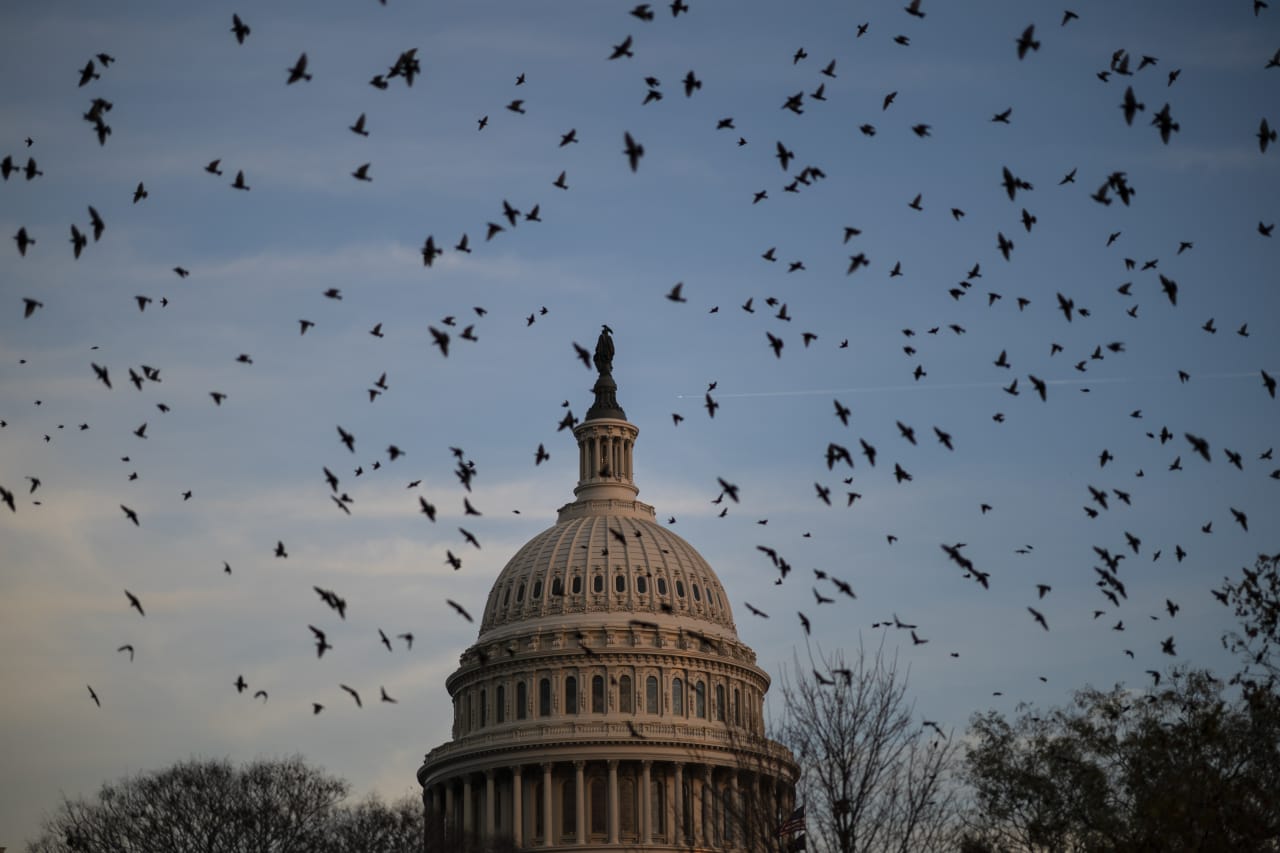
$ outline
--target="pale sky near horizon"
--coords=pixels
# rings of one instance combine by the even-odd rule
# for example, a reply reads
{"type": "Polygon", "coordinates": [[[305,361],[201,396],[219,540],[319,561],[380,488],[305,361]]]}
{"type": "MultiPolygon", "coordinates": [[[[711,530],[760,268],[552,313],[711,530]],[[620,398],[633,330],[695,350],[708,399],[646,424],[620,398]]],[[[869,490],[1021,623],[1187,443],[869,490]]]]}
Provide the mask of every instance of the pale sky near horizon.
{"type": "Polygon", "coordinates": [[[467,3],[349,0],[245,6],[148,2],[102,5],[52,1],[9,10],[0,39],[0,152],[19,168],[0,185],[0,478],[17,511],[0,505],[0,844],[18,849],[62,795],[90,795],[102,782],[195,755],[248,759],[296,752],[352,782],[355,794],[413,795],[422,754],[449,738],[451,709],[444,681],[477,633],[444,603],[452,597],[479,618],[490,585],[507,560],[572,498],[577,458],[560,403],[583,416],[594,376],[574,356],[607,322],[614,330],[619,401],[640,431],[635,455],[638,495],[711,562],[729,593],[738,631],[775,681],[806,648],[796,611],[806,612],[823,651],[884,647],[908,671],[917,714],[962,733],[972,712],[1064,703],[1076,686],[1142,685],[1168,665],[1229,667],[1218,638],[1233,623],[1209,592],[1261,553],[1278,553],[1280,409],[1262,375],[1280,376],[1280,236],[1259,233],[1280,219],[1280,144],[1260,151],[1260,122],[1280,123],[1280,11],[1231,2],[1074,2],[1065,26],[1062,7],[1002,0],[924,2],[918,19],[895,2],[690,2],[687,15],[654,3],[652,22],[627,14],[635,3],[467,3]],[[1096,546],[1116,555],[1128,597],[1113,606],[1098,587],[1096,546]],[[412,47],[423,67],[413,86],[368,84],[412,47]],[[451,446],[476,462],[475,517],[465,517],[451,446]],[[816,605],[814,568],[849,581],[859,598],[816,605]],[[984,591],[939,546],[958,543],[991,582],[984,591]],[[83,117],[95,97],[111,102],[105,145],[83,117]],[[719,517],[717,477],[739,485],[743,501],[719,517]],[[757,545],[774,546],[795,569],[783,585],[757,545]],[[1118,172],[1131,202],[1090,198],[1118,172]],[[350,603],[341,621],[311,587],[333,589],[350,603]],[[351,498],[349,517],[331,501],[325,466],[351,498]],[[308,624],[325,628],[335,649],[317,660],[308,624]],[[849,447],[855,465],[826,467],[828,443],[849,447]],[[871,626],[897,615],[928,642],[871,626]],[[99,52],[112,61],[82,87],[79,70],[99,52]],[[1177,128],[1164,144],[1152,118],[1166,105],[1177,128]],[[1031,23],[1040,46],[1019,60],[1016,40],[1031,23]],[[633,173],[623,152],[627,132],[645,149],[633,173]],[[444,252],[426,269],[420,250],[429,234],[444,252]],[[303,51],[313,79],[285,84],[303,51]],[[230,32],[233,12],[252,29],[242,46],[230,32]],[[1032,186],[1007,197],[1002,169],[1032,186]],[[433,344],[429,326],[450,334],[447,358],[433,344]],[[418,511],[420,495],[440,509],[434,525],[418,511]],[[1125,88],[1144,106],[1125,124],[1125,88]],[[504,219],[503,201],[542,221],[504,219]],[[340,444],[337,426],[356,435],[354,455],[340,444]],[[88,236],[74,259],[70,225],[88,236]],[[630,35],[632,57],[607,58],[630,35]],[[160,381],[129,382],[147,364],[160,381]],[[88,206],[106,223],[95,242],[88,206]],[[1186,435],[1209,441],[1208,463],[1186,435]],[[347,129],[365,113],[367,138],[347,129]],[[361,691],[359,710],[338,684],[361,691]]]}

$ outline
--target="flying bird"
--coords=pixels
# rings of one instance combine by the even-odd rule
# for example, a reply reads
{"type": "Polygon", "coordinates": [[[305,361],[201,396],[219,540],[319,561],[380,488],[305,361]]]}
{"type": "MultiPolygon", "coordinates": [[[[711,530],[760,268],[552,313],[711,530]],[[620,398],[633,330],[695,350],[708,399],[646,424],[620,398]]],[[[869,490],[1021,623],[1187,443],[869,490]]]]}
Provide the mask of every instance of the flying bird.
{"type": "Polygon", "coordinates": [[[293,66],[287,70],[289,74],[287,81],[288,86],[301,80],[312,81],[312,75],[307,72],[307,54],[303,52],[293,66]]]}
{"type": "Polygon", "coordinates": [[[644,155],[644,146],[637,144],[629,132],[625,132],[624,137],[625,147],[624,152],[627,156],[631,171],[636,172],[640,158],[644,155]]]}
{"type": "Polygon", "coordinates": [[[141,616],[145,617],[145,613],[138,597],[126,589],[124,592],[129,602],[130,606],[137,610],[141,616]]]}
{"type": "Polygon", "coordinates": [[[1040,42],[1034,39],[1034,24],[1027,27],[1021,34],[1016,41],[1017,47],[1017,53],[1019,60],[1023,59],[1029,50],[1038,51],[1040,47],[1040,42]]]}
{"type": "Polygon", "coordinates": [[[238,14],[233,14],[233,23],[231,31],[234,34],[238,44],[243,44],[245,39],[251,32],[250,27],[244,23],[238,14]]]}

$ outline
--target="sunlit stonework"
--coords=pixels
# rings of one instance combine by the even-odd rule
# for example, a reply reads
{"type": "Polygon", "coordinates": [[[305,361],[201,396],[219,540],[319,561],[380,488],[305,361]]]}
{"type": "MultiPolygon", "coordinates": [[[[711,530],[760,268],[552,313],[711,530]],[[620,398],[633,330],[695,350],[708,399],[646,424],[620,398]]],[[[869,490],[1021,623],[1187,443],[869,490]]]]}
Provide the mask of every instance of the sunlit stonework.
{"type": "Polygon", "coordinates": [[[509,561],[491,588],[477,641],[461,657],[460,666],[446,682],[454,707],[453,740],[431,750],[419,772],[430,833],[520,847],[570,850],[767,849],[780,818],[790,812],[797,769],[790,753],[764,736],[763,701],[770,682],[751,649],[738,640],[727,595],[709,564],[684,540],[656,522],[653,507],[636,500],[632,461],[637,428],[625,420],[611,375],[612,343],[606,330],[597,346],[595,403],[574,431],[579,447],[579,478],[574,501],[560,508],[557,523],[533,538],[509,561]]]}

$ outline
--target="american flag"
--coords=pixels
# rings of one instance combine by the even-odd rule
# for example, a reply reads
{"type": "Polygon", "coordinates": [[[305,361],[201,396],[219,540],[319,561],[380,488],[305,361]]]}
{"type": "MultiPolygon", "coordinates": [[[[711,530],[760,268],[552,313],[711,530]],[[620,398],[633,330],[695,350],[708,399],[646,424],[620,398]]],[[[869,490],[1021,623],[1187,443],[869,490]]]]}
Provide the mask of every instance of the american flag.
{"type": "Polygon", "coordinates": [[[780,826],[776,832],[776,837],[781,837],[787,835],[805,831],[805,807],[801,806],[792,812],[790,816],[780,826]]]}

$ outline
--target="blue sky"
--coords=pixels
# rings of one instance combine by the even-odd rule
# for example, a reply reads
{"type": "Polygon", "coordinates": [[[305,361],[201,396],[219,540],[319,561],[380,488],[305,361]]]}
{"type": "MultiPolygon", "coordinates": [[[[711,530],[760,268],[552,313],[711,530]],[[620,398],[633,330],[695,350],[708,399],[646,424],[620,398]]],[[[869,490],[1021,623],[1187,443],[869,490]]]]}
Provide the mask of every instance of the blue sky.
{"type": "Polygon", "coordinates": [[[805,645],[795,612],[805,611],[824,650],[885,643],[908,666],[919,713],[961,730],[973,711],[1061,701],[1083,683],[1137,685],[1166,664],[1225,666],[1218,638],[1231,621],[1208,591],[1260,552],[1275,553],[1280,461],[1259,459],[1280,437],[1261,371],[1279,376],[1277,242],[1257,230],[1280,219],[1280,149],[1258,150],[1259,121],[1280,124],[1277,14],[1245,3],[1073,3],[1078,18],[1060,26],[1062,9],[1014,2],[927,3],[919,20],[894,3],[692,3],[689,13],[640,21],[625,3],[448,4],[338,0],[257,8],[141,2],[122,7],[47,2],[12,10],[0,39],[0,151],[45,173],[0,184],[0,234],[36,238],[23,257],[13,241],[0,248],[0,479],[18,510],[0,509],[0,676],[9,689],[0,716],[0,845],[33,836],[43,811],[108,779],[200,754],[242,758],[299,751],[366,791],[412,793],[422,754],[450,736],[445,678],[476,633],[444,604],[451,597],[478,614],[503,563],[571,498],[577,469],[560,402],[583,415],[593,377],[573,355],[607,322],[615,331],[618,398],[640,431],[635,460],[640,496],[708,558],[729,591],[740,633],[775,679],[805,645]],[[1115,609],[1097,590],[1093,546],[1126,552],[1126,530],[1143,543],[1119,568],[1129,596],[1115,609]],[[485,515],[465,520],[449,447],[462,447],[480,471],[470,499],[485,515]],[[877,464],[827,471],[827,443],[858,449],[862,438],[879,449],[877,464]],[[815,567],[851,582],[859,599],[815,606],[815,567]],[[380,91],[367,82],[416,47],[423,74],[380,91]],[[988,591],[965,579],[939,546],[957,542],[992,581],[988,591]],[[1089,198],[1116,171],[1136,190],[1129,206],[1089,198]],[[112,102],[105,146],[82,116],[96,96],[112,102]],[[88,233],[91,204],[107,229],[74,260],[69,225],[88,233]],[[332,588],[350,602],[347,620],[333,619],[310,587],[332,588]],[[871,626],[895,614],[917,625],[926,645],[871,626]],[[741,486],[743,502],[718,518],[718,476],[741,486]],[[1164,144],[1150,120],[1166,101],[1180,129],[1164,144]],[[775,547],[796,569],[781,587],[760,545],[775,547]],[[353,500],[348,518],[328,498],[327,465],[353,500]],[[116,59],[83,88],[78,70],[99,51],[116,59]],[[336,649],[317,661],[307,624],[324,625],[336,649]],[[1098,79],[1121,48],[1142,71],[1098,79]],[[1033,22],[1041,48],[1019,61],[1014,41],[1033,22]],[[313,80],[286,86],[286,71],[305,50],[313,80]],[[1003,166],[1033,186],[1010,201],[1000,183],[1003,166]],[[1128,127],[1119,108],[1128,85],[1145,107],[1128,127]],[[645,147],[635,174],[622,153],[625,132],[645,147]],[[429,234],[446,252],[427,270],[419,250],[429,234]],[[542,219],[506,226],[502,201],[542,219]],[[377,629],[417,638],[387,654],[377,629]],[[242,46],[229,33],[234,11],[253,29],[242,46]],[[1209,439],[1212,462],[1194,455],[1185,433],[1209,439]],[[448,358],[433,347],[429,326],[452,334],[448,358]],[[160,369],[161,382],[128,383],[143,364],[160,369]],[[441,509],[434,526],[417,511],[419,494],[441,509]],[[827,177],[785,191],[807,165],[827,177]],[[711,420],[701,405],[709,382],[721,407],[711,420]],[[1066,321],[1057,293],[1090,313],[1066,321]],[[337,684],[354,685],[368,701],[358,711],[337,684]],[[1176,307],[1162,293],[1159,274],[1179,283],[1176,307]],[[779,141],[796,156],[785,173],[774,156],[779,141]],[[339,444],[336,425],[356,434],[354,455],[339,444]],[[231,687],[241,673],[266,705],[231,687]],[[1113,496],[1106,511],[1090,500],[1090,485],[1113,496]],[[681,81],[690,69],[703,85],[686,98],[681,81]],[[606,59],[630,35],[634,58],[606,59]],[[96,380],[90,363],[108,366],[112,390],[96,380]],[[853,410],[847,428],[834,417],[836,399],[853,410]],[[1015,243],[1007,262],[996,249],[998,232],[1015,243]],[[480,551],[461,542],[460,524],[480,537],[480,551]],[[367,391],[385,371],[387,390],[371,402],[367,391]],[[1030,375],[1048,381],[1044,403],[1032,392],[1030,375]],[[835,506],[818,501],[814,483],[831,487],[835,506]],[[935,441],[934,426],[953,435],[954,452],[935,441]],[[365,112],[368,138],[346,129],[365,112]],[[663,98],[644,105],[650,75],[663,98]],[[803,115],[781,108],[803,91],[803,115]],[[663,298],[680,281],[687,303],[663,298]],[[871,264],[846,275],[854,253],[871,264]],[[240,169],[251,191],[229,187],[240,169]]]}

